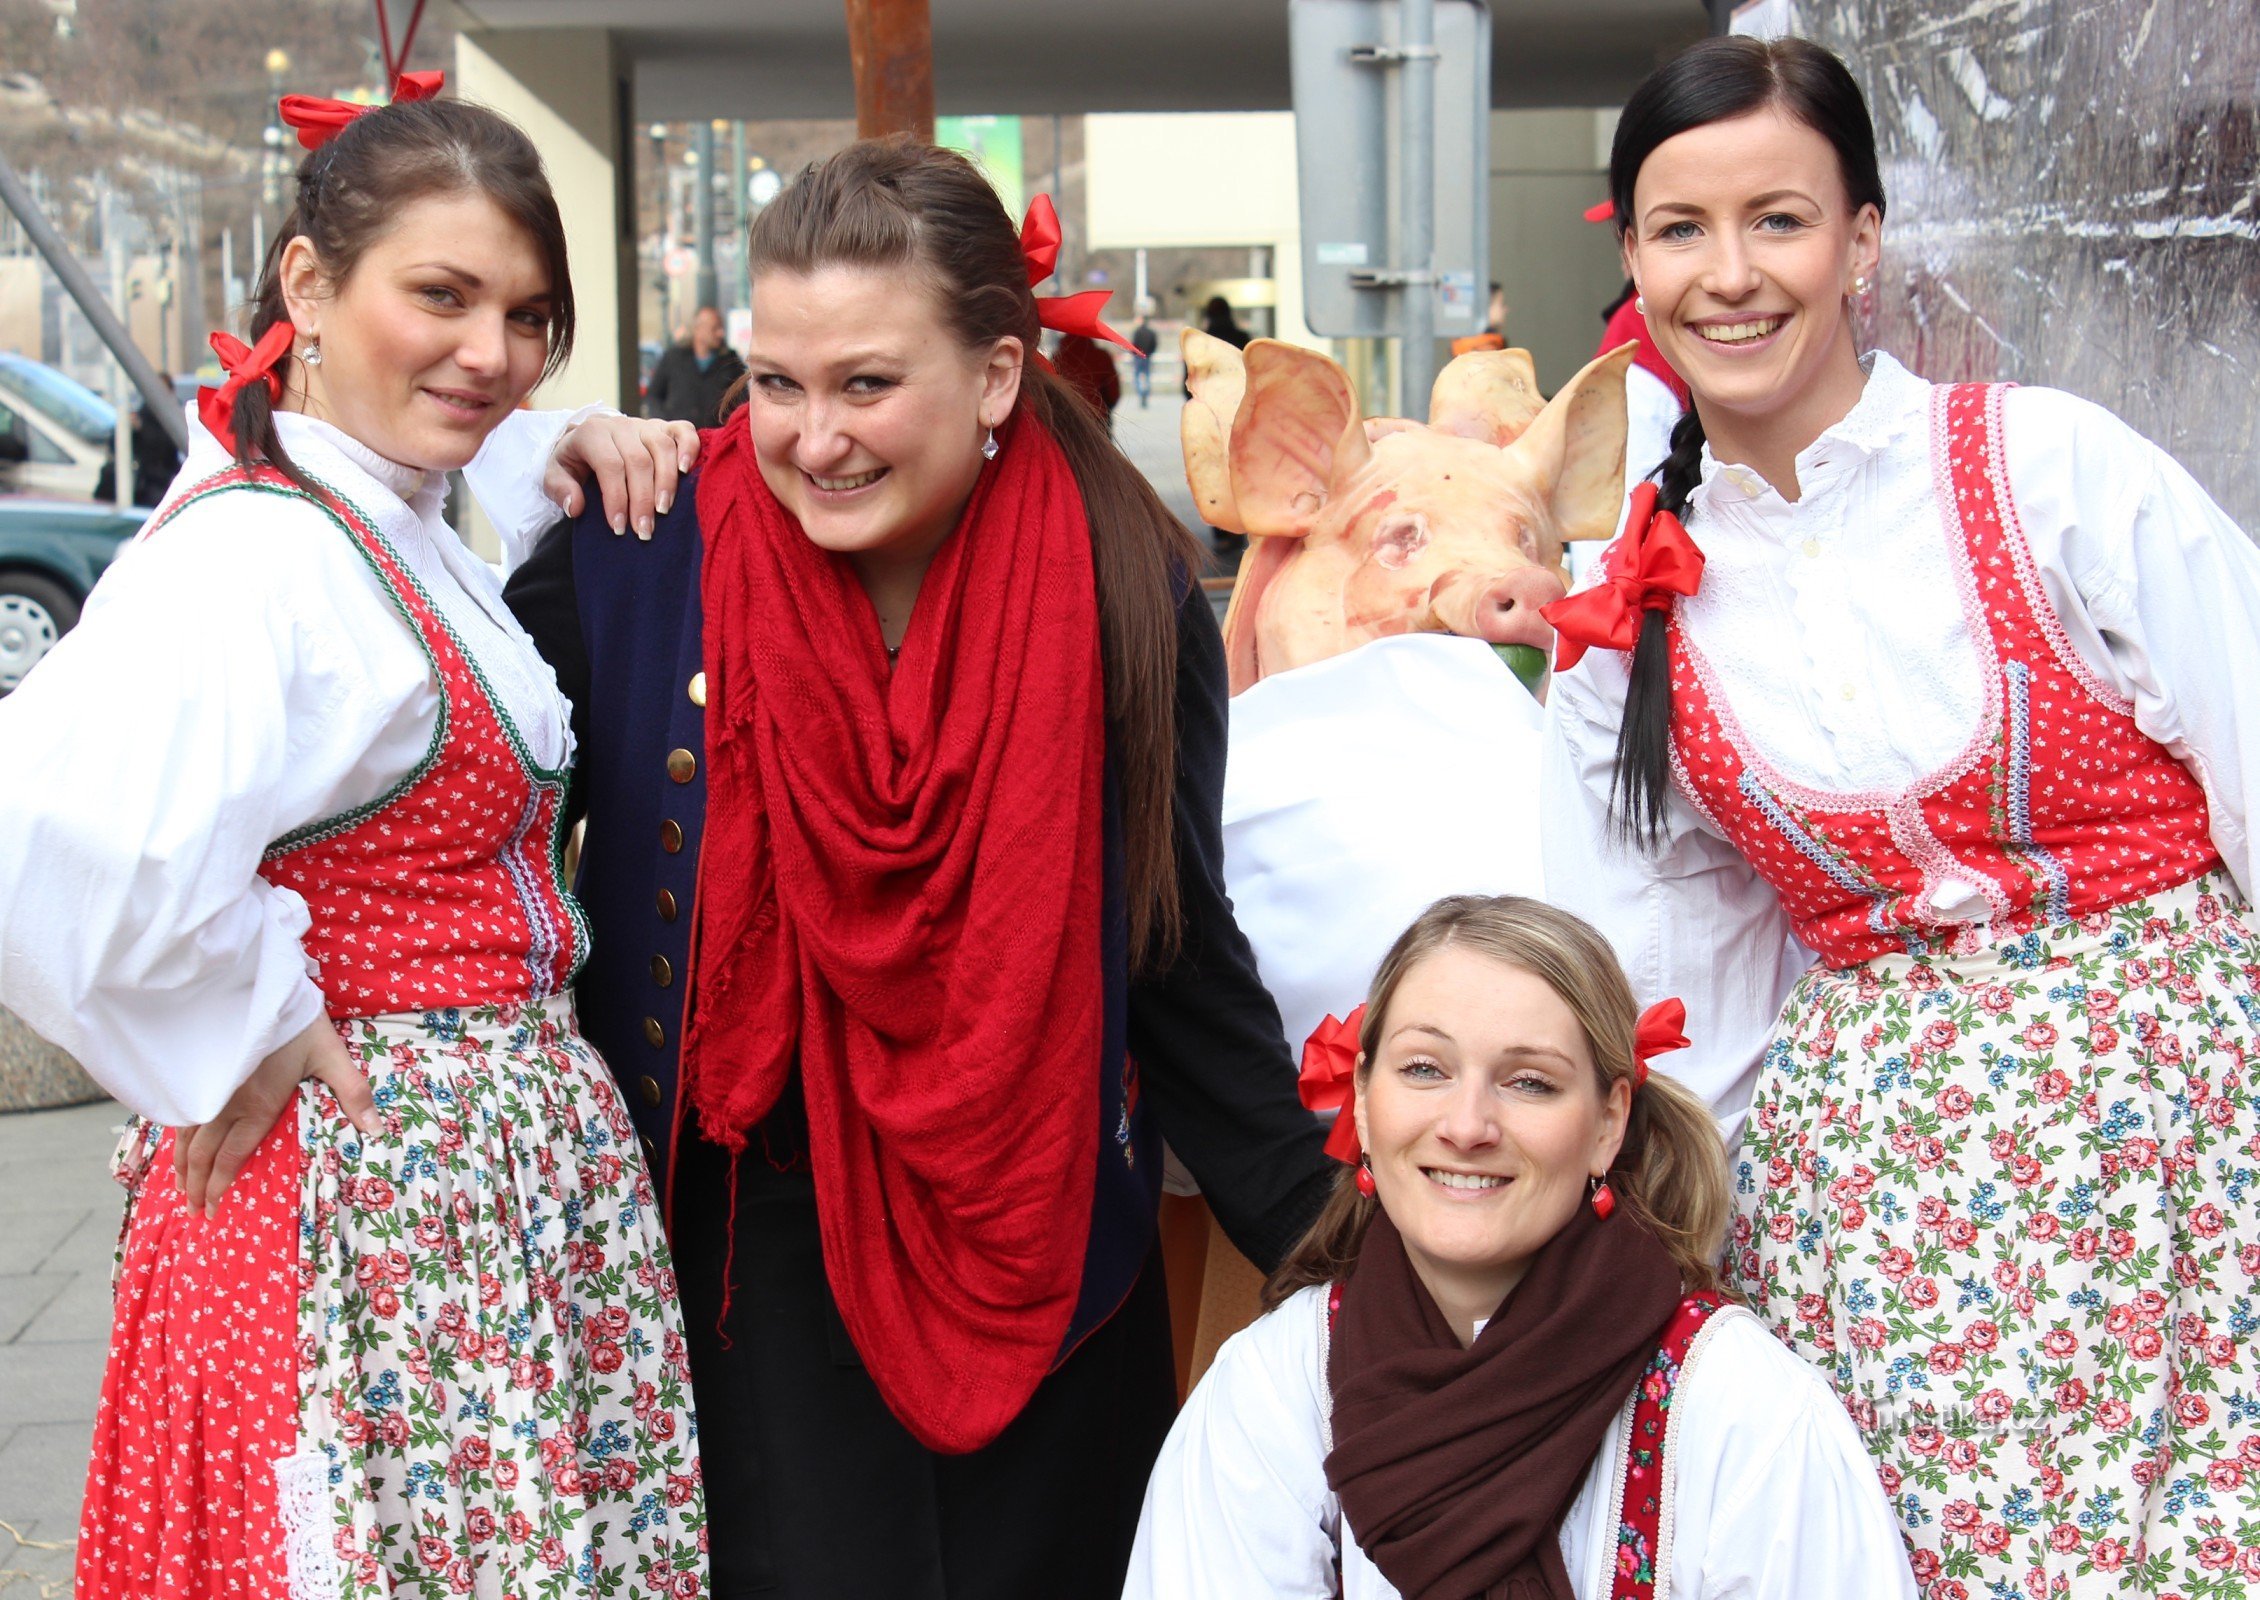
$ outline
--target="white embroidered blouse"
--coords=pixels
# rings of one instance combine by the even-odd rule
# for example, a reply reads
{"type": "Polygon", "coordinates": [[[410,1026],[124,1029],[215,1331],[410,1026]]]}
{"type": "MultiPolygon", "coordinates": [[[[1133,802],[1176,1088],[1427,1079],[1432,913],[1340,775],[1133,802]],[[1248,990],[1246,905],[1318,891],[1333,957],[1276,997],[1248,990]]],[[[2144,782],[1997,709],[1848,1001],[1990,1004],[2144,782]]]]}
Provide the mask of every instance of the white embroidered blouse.
{"type": "MultiPolygon", "coordinates": [[[[1796,458],[1801,499],[1789,503],[1753,471],[1705,456],[1687,527],[1707,559],[1699,593],[1682,603],[1681,622],[1709,660],[1749,739],[1793,781],[1838,792],[1904,788],[1965,746],[1984,707],[1979,660],[1953,577],[1930,434],[1932,385],[1875,352],[1861,401],[1796,458]]],[[[2103,409],[2058,390],[2015,388],[2004,400],[2005,464],[2038,574],[2074,650],[2096,677],[2133,703],[2136,723],[2188,765],[2206,790],[2215,846],[2248,898],[2260,880],[2250,822],[2260,764],[2260,551],[2173,459],[2103,409]]],[[[1746,860],[1675,795],[1660,849],[1635,851],[1608,836],[1607,810],[1629,658],[1597,649],[1552,684],[1543,775],[1547,893],[1610,936],[1639,996],[1685,998],[1693,1047],[1668,1066],[1710,1100],[1734,1133],[1783,997],[1812,957],[1794,938],[1775,896],[1746,860]]],[[[1975,920],[1986,913],[1976,899],[1934,907],[1945,920],[1975,920]]]]}
{"type": "MultiPolygon", "coordinates": [[[[1825,1380],[1771,1337],[1749,1312],[1731,1306],[1716,1313],[1698,1338],[1672,1400],[1669,1454],[1673,1488],[1660,1536],[1658,1600],[1910,1600],[1916,1587],[1872,1459],[1825,1380]]],[[[1147,1487],[1124,1600],[1396,1600],[1397,1592],[1357,1544],[1323,1472],[1331,1443],[1325,1289],[1312,1286],[1228,1340],[1174,1424],[1147,1487]]],[[[1632,1418],[1628,1399],[1561,1526],[1560,1543],[1577,1600],[1604,1600],[1610,1592],[1618,1536],[1611,1509],[1632,1418]]]]}
{"type": "MultiPolygon", "coordinates": [[[[129,1108],[168,1126],[207,1122],[264,1056],[314,1021],[324,1007],[299,942],[310,922],[303,900],[257,876],[264,847],[287,832],[379,797],[418,765],[432,739],[439,699],[422,646],[357,548],[323,513],[285,496],[228,494],[201,501],[122,552],[90,596],[79,624],[0,706],[0,1003],[70,1054],[129,1108]]],[[[276,424],[293,460],[366,514],[415,574],[543,765],[560,766],[571,751],[567,711],[552,674],[503,604],[499,581],[442,519],[445,479],[393,464],[322,421],[285,413],[276,424]]],[[[498,428],[486,447],[546,461],[562,416],[520,413],[498,428]]],[[[190,453],[167,501],[229,464],[221,445],[192,418],[190,453]]]]}

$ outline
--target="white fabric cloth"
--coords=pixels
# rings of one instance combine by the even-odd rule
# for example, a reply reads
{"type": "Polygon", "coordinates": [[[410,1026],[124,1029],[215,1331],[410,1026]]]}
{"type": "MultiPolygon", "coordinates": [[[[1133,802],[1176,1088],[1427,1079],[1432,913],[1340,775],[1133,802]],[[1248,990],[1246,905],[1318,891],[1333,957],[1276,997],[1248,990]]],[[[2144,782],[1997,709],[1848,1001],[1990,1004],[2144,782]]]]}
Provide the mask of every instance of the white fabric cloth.
{"type": "Polygon", "coordinates": [[[473,460],[463,470],[467,486],[498,535],[502,548],[502,571],[510,574],[530,555],[539,538],[564,515],[544,492],[543,481],[551,456],[565,431],[590,417],[620,414],[612,407],[597,402],[569,411],[516,410],[497,425],[473,460]]]}
{"type": "MultiPolygon", "coordinates": [[[[1982,710],[1978,658],[1952,572],[1930,438],[1931,385],[1877,352],[1860,402],[1796,458],[1800,500],[1787,502],[1753,471],[1706,456],[1687,527],[1707,560],[1700,590],[1680,612],[1751,742],[1794,781],[1832,791],[1899,790],[1934,771],[1965,744],[1982,710]]],[[[2250,818],[2260,770],[2260,552],[2176,462],[2104,410],[2061,391],[2020,387],[2006,396],[2003,421],[2007,475],[2040,580],[2081,662],[2133,705],[2136,723],[2190,766],[2207,793],[2215,846],[2248,897],[2260,883],[2250,818]]],[[[1642,999],[1678,994],[1688,1003],[1691,1048],[1666,1066],[1712,1101],[1731,1134],[1737,1127],[1782,998],[1807,962],[1769,885],[1677,795],[1659,849],[1637,851],[1610,838],[1606,815],[1629,657],[1598,649],[1552,683],[1544,769],[1548,894],[1608,933],[1642,999]]],[[[1939,905],[1943,916],[1983,916],[1983,903],[1939,905]]]]}
{"type": "MultiPolygon", "coordinates": [[[[318,509],[284,496],[235,493],[205,499],[124,550],[89,598],[80,623],[0,706],[0,1001],[69,1053],[130,1109],[170,1126],[208,1121],[261,1059],[322,1014],[300,940],[310,923],[304,901],[256,876],[264,847],[287,832],[378,798],[421,762],[433,741],[440,695],[420,643],[354,542],[318,509]]],[[[498,581],[442,520],[444,481],[382,459],[330,425],[287,413],[276,420],[286,451],[375,523],[448,623],[542,766],[561,767],[571,752],[567,711],[552,674],[504,606],[498,581]]],[[[228,463],[220,444],[198,425],[168,502],[228,463]]],[[[505,448],[548,448],[521,422],[505,448]]]]}
{"type": "Polygon", "coordinates": [[[1537,895],[1542,883],[1537,800],[1542,714],[1531,695],[1483,640],[1420,634],[1387,638],[1261,681],[1233,699],[1222,809],[1227,890],[1295,1051],[1328,1013],[1343,1017],[1362,1000],[1380,959],[1404,928],[1437,897],[1457,893],[1537,895]]]}
{"type": "MultiPolygon", "coordinates": [[[[1714,1315],[1684,1372],[1672,1406],[1671,1555],[1656,1592],[1659,1600],[1910,1600],[1916,1588],[1872,1461],[1825,1380],[1770,1337],[1748,1311],[1730,1307],[1714,1315]]],[[[1395,1599],[1397,1592],[1357,1545],[1323,1473],[1331,1443],[1325,1290],[1313,1286],[1228,1340],[1172,1427],[1148,1485],[1124,1600],[1395,1599]]],[[[1610,1513],[1617,1459],[1632,1420],[1628,1399],[1563,1524],[1560,1543],[1577,1600],[1601,1600],[1609,1594],[1617,1541],[1610,1513]]]]}

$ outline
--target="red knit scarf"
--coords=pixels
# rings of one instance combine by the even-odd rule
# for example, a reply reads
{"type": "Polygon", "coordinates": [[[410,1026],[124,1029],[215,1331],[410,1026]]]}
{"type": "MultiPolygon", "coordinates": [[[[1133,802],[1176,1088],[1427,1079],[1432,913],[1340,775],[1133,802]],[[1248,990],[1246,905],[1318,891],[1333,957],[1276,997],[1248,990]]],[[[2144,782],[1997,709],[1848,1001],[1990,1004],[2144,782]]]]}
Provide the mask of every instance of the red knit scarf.
{"type": "Polygon", "coordinates": [[[696,984],[684,1055],[685,1093],[707,1136],[737,1151],[800,1067],[826,1271],[849,1333],[891,1410],[929,1449],[964,1453],[989,1443],[1022,1408],[1057,1356],[1078,1294],[1097,1159],[1097,1059],[1102,1047],[1101,901],[1104,710],[1093,564],[1079,488],[1057,444],[1033,418],[1018,419],[927,573],[891,675],[875,613],[847,561],[814,546],[762,480],[744,423],[709,432],[697,503],[702,534],[708,805],[698,882],[696,984]]]}

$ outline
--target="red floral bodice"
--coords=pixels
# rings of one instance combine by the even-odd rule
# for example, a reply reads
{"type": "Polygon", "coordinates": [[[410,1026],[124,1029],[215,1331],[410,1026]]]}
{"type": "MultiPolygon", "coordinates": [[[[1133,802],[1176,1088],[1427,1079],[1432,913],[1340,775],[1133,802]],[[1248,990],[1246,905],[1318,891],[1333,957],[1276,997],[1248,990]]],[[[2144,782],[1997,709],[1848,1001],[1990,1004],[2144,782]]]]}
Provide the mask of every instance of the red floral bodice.
{"type": "Polygon", "coordinates": [[[427,655],[441,698],[433,742],[420,764],[388,792],[359,808],[296,830],[269,846],[259,869],[265,880],[302,896],[312,917],[304,944],[333,1018],[531,1001],[563,993],[588,952],[587,927],[563,880],[565,772],[541,769],[433,603],[375,525],[336,494],[312,497],[269,468],[223,472],[184,497],[148,530],[152,535],[183,507],[216,493],[285,493],[318,508],[369,564],[427,655]]]}
{"type": "Polygon", "coordinates": [[[1680,788],[1776,889],[1801,939],[1831,965],[1849,966],[1886,953],[1957,949],[1981,936],[1990,942],[2093,913],[2193,879],[2218,865],[2203,788],[2168,751],[2137,728],[2130,702],[2097,678],[2072,648],[2036,572],[2004,468],[2001,385],[1940,386],[1933,401],[1933,459],[1939,463],[1941,512],[1984,682],[1983,710],[1969,743],[1941,770],[1898,793],[1835,793],[1806,788],[1772,769],[1748,741],[1676,608],[1671,619],[1672,761],[1680,788]],[[1988,909],[1980,921],[1941,921],[1932,908],[1976,894],[1988,909]]]}

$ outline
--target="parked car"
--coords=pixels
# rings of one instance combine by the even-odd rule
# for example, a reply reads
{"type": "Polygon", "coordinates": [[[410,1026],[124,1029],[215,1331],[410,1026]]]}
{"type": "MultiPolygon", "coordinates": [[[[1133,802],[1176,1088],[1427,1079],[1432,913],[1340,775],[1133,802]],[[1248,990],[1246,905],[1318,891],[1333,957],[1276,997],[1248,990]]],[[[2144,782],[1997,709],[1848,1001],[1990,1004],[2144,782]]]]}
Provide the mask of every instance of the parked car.
{"type": "Polygon", "coordinates": [[[16,493],[83,500],[93,498],[110,465],[114,441],[106,437],[99,440],[37,406],[29,395],[10,387],[0,386],[0,488],[16,493]]]}
{"type": "MultiPolygon", "coordinates": [[[[15,353],[0,352],[0,490],[67,498],[112,499],[116,411],[110,402],[58,370],[15,353]]],[[[146,505],[160,498],[178,469],[182,455],[159,418],[145,414],[139,395],[134,396],[134,500],[146,505]]],[[[175,379],[176,403],[184,405],[194,398],[195,378],[175,379]]]]}
{"type": "Polygon", "coordinates": [[[126,541],[136,533],[150,512],[146,508],[121,511],[108,504],[42,498],[0,496],[0,696],[12,690],[76,622],[86,597],[126,541]]]}

